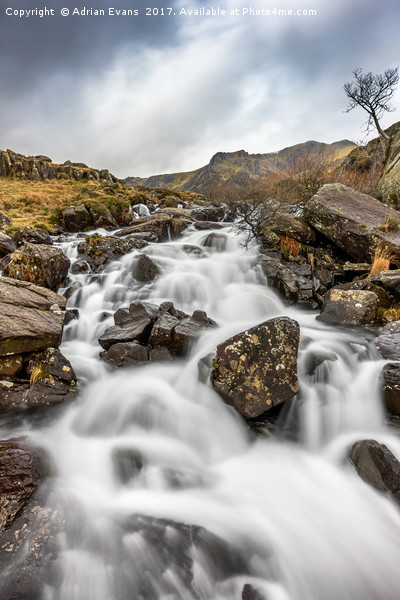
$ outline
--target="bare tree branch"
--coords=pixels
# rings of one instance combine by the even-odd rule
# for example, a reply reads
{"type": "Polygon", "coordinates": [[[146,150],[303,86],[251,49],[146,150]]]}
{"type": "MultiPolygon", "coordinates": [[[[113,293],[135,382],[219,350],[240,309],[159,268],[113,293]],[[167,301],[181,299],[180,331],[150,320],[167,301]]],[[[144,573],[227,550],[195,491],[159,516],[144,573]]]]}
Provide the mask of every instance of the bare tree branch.
{"type": "Polygon", "coordinates": [[[349,99],[349,103],[345,112],[349,112],[357,106],[359,106],[367,112],[368,116],[365,126],[365,131],[369,132],[374,126],[378,132],[383,149],[385,150],[389,141],[389,137],[380,126],[379,120],[385,112],[392,112],[396,109],[391,106],[389,102],[393,95],[399,80],[398,67],[385,70],[383,74],[374,75],[370,72],[363,74],[361,68],[358,68],[353,71],[355,81],[344,83],[344,90],[349,99]]]}

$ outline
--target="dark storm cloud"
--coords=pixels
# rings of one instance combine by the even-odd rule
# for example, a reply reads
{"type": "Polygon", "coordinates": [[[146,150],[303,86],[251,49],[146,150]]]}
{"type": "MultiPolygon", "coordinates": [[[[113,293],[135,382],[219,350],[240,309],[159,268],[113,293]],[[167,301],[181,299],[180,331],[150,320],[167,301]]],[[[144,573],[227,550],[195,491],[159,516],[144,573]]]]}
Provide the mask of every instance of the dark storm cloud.
{"type": "MultiPolygon", "coordinates": [[[[98,167],[108,167],[118,175],[147,175],[163,171],[190,169],[205,163],[215,151],[244,148],[251,152],[270,151],[311,138],[327,141],[348,137],[358,139],[362,115],[356,113],[344,114],[346,99],[342,88],[345,81],[351,79],[351,70],[359,66],[377,72],[397,64],[400,54],[398,30],[400,6],[396,0],[374,2],[338,0],[329,4],[324,0],[290,0],[291,8],[317,8],[318,17],[230,18],[226,19],[146,17],[123,18],[58,17],[54,22],[0,19],[1,130],[5,141],[0,146],[8,145],[21,152],[50,154],[55,160],[82,160],[98,167]]],[[[224,5],[228,10],[241,5],[237,0],[225,0],[224,5]]],[[[32,0],[18,0],[18,7],[32,7],[32,0]]],[[[97,0],[96,8],[113,5],[109,0],[97,0]]],[[[72,9],[74,0],[63,0],[64,5],[72,9]]],[[[253,6],[263,7],[263,0],[254,0],[253,6]]],[[[150,3],[153,7],[166,5],[162,1],[150,3]]]]}
{"type": "MultiPolygon", "coordinates": [[[[120,48],[127,44],[134,50],[139,51],[145,44],[156,47],[174,44],[179,28],[172,20],[160,17],[146,17],[142,8],[138,16],[125,18],[107,16],[108,7],[127,8],[145,6],[145,2],[127,2],[104,0],[97,0],[85,3],[80,0],[52,0],[48,2],[29,0],[0,0],[0,77],[8,83],[2,91],[11,95],[40,85],[43,79],[64,73],[68,76],[72,74],[76,78],[102,71],[120,48]],[[7,7],[22,9],[42,8],[45,6],[55,9],[55,16],[50,18],[25,18],[7,17],[4,12],[7,7]],[[106,17],[61,16],[60,9],[64,7],[81,9],[85,6],[106,10],[106,17]]],[[[151,5],[155,7],[166,5],[162,0],[152,0],[151,5]]]]}

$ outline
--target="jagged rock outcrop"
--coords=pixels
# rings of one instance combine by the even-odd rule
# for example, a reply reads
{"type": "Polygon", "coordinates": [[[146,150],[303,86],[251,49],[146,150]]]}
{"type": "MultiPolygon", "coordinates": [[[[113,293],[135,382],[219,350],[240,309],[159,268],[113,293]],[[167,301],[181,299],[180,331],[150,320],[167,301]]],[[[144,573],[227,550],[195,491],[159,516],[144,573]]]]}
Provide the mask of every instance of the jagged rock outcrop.
{"type": "Polygon", "coordinates": [[[70,265],[70,261],[63,253],[61,249],[45,244],[33,244],[26,241],[19,249],[8,255],[2,260],[1,265],[4,275],[23,281],[27,281],[39,285],[54,289],[66,278],[70,265]]]}
{"type": "Polygon", "coordinates": [[[110,183],[116,183],[118,179],[106,170],[91,169],[82,163],[74,163],[67,161],[62,164],[55,164],[47,157],[43,156],[27,157],[9,150],[5,151],[0,151],[0,177],[14,177],[36,181],[42,181],[50,179],[73,179],[79,181],[85,179],[110,183]]]}
{"type": "Polygon", "coordinates": [[[274,407],[293,397],[297,392],[298,388],[297,369],[297,360],[300,331],[298,323],[290,318],[282,317],[269,320],[234,336],[218,346],[216,355],[214,359],[211,381],[215,390],[244,417],[251,418],[257,417],[274,407]]]}
{"type": "Polygon", "coordinates": [[[215,322],[208,318],[204,311],[196,311],[190,316],[176,309],[171,302],[165,302],[158,307],[147,302],[137,302],[131,304],[128,309],[119,309],[114,315],[115,325],[107,329],[99,339],[99,343],[107,351],[101,355],[107,361],[118,367],[131,365],[151,361],[167,360],[186,355],[202,330],[207,327],[215,326],[215,322]]]}
{"type": "Polygon", "coordinates": [[[310,225],[334,243],[342,250],[359,262],[371,261],[374,249],[378,241],[400,257],[400,213],[388,207],[377,200],[341,184],[325,184],[312,199],[307,202],[304,211],[304,216],[310,225]]]}
{"type": "Polygon", "coordinates": [[[398,504],[400,504],[400,463],[390,450],[383,444],[381,444],[374,440],[364,440],[354,443],[349,452],[349,459],[353,464],[361,478],[373,487],[378,490],[385,493],[390,497],[398,504]]]}

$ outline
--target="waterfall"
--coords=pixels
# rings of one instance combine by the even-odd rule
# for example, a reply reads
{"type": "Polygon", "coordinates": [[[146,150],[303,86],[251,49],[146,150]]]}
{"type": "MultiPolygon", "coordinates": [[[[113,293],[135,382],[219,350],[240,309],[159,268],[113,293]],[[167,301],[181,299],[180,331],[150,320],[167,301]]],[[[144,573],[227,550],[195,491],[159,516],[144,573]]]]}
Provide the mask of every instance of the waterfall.
{"type": "MultiPolygon", "coordinates": [[[[269,286],[257,263],[257,247],[245,251],[230,230],[192,232],[177,241],[150,245],[108,265],[102,275],[72,274],[69,308],[79,308],[79,319],[68,324],[61,350],[72,363],[81,383],[81,396],[54,422],[34,427],[28,433],[32,441],[46,448],[55,466],[49,505],[66,512],[61,561],[63,574],[59,586],[45,585],[45,600],[190,599],[194,597],[172,571],[164,568],[144,532],[130,525],[133,516],[202,527],[234,548],[246,566],[245,571],[216,580],[214,568],[197,549],[190,551],[197,597],[206,600],[240,600],[244,583],[251,583],[268,600],[398,600],[400,585],[400,515],[392,503],[362,481],[345,458],[348,446],[357,439],[372,438],[385,442],[400,458],[400,443],[385,425],[377,378],[383,363],[375,352],[372,333],[330,326],[315,320],[316,313],[286,306],[269,286]],[[218,396],[207,381],[199,380],[199,362],[229,337],[273,317],[287,315],[300,322],[299,393],[282,413],[275,432],[265,429],[256,437],[239,415],[218,396]],[[118,370],[112,369],[99,358],[98,336],[112,324],[114,311],[138,299],[157,304],[167,300],[183,311],[204,310],[219,326],[202,332],[187,358],[168,363],[154,363],[118,370]],[[143,251],[159,266],[160,275],[145,285],[134,280],[135,264],[143,251]]],[[[170,527],[171,555],[180,533],[170,527]]],[[[75,261],[77,239],[69,242],[68,256],[75,261]]]]}

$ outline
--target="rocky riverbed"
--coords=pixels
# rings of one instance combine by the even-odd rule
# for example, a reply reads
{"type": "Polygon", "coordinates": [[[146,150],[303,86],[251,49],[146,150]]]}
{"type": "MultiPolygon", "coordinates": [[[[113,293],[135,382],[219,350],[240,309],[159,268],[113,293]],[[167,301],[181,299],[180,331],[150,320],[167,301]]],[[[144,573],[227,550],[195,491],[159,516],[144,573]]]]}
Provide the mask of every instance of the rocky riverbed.
{"type": "Polygon", "coordinates": [[[400,415],[399,320],[391,321],[400,300],[400,270],[396,268],[400,241],[398,230],[384,227],[400,215],[377,201],[339,184],[325,185],[297,217],[279,206],[264,224],[261,245],[243,250],[222,207],[192,206],[139,210],[130,224],[114,232],[115,222],[106,222],[108,231],[80,232],[94,223],[80,205],[64,210],[65,233],[55,238],[34,227],[0,237],[0,404],[3,440],[0,444],[0,563],[2,567],[1,598],[14,599],[79,600],[102,597],[115,600],[133,592],[137,598],[220,598],[318,600],[396,598],[400,544],[389,535],[398,525],[399,462],[400,444],[385,422],[400,415]],[[345,537],[350,553],[339,568],[347,575],[333,586],[320,578],[315,552],[337,562],[344,542],[309,518],[310,505],[322,521],[331,519],[330,497],[342,504],[340,532],[343,537],[351,524],[363,539],[363,561],[372,561],[388,579],[382,592],[381,577],[365,574],[363,562],[352,562],[349,556],[360,549],[357,541],[345,537]],[[390,269],[368,276],[376,244],[386,244],[392,258],[390,269]],[[298,524],[286,525],[292,514],[291,493],[314,542],[307,542],[298,524]],[[365,534],[364,519],[376,519],[375,536],[365,534]],[[363,506],[364,516],[349,508],[355,499],[363,506]],[[390,559],[379,556],[385,544],[390,544],[390,559]],[[304,560],[290,555],[303,546],[304,560]],[[309,479],[314,476],[319,483],[320,496],[309,479]],[[278,537],[271,528],[277,518],[278,537]],[[292,537],[292,549],[282,540],[292,537]]]}

